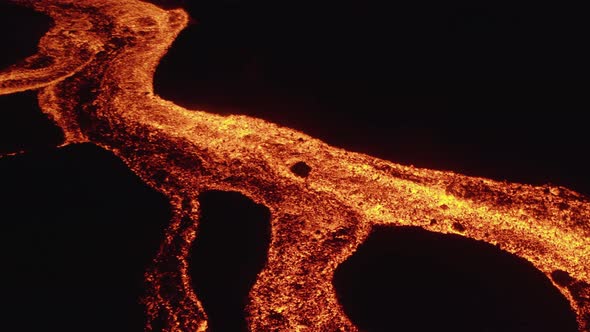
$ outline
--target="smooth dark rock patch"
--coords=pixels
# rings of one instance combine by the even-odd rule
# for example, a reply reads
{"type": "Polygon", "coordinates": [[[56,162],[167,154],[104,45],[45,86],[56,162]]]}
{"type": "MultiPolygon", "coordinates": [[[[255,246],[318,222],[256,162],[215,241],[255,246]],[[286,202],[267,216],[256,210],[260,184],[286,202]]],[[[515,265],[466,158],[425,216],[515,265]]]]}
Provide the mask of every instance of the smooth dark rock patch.
{"type": "Polygon", "coordinates": [[[3,50],[0,54],[0,70],[12,65],[37,52],[37,47],[40,39],[50,28],[52,21],[48,16],[25,7],[7,3],[0,3],[0,44],[3,50]]]}
{"type": "Polygon", "coordinates": [[[38,104],[37,95],[37,91],[27,91],[8,95],[0,95],[0,154],[5,153],[52,148],[62,143],[64,139],[62,130],[42,112],[38,104]]]}
{"type": "Polygon", "coordinates": [[[270,241],[270,212],[265,206],[257,204],[238,192],[209,191],[199,195],[201,211],[200,226],[190,256],[190,272],[194,288],[209,318],[209,332],[248,331],[244,311],[249,291],[256,280],[256,276],[265,265],[270,241]]]}
{"type": "Polygon", "coordinates": [[[167,200],[160,194],[149,188],[118,159],[110,153],[88,144],[72,146],[54,151],[41,151],[20,156],[0,159],[0,267],[2,272],[0,285],[2,312],[0,331],[97,331],[144,331],[145,317],[141,297],[145,294],[144,273],[157,251],[170,216],[167,200]]]}
{"type": "Polygon", "coordinates": [[[526,261],[483,242],[472,240],[456,235],[446,235],[430,232],[414,227],[377,227],[357,252],[338,267],[333,281],[339,300],[350,319],[363,331],[407,331],[420,332],[432,331],[545,332],[577,332],[576,318],[566,299],[553,285],[547,277],[526,261]]]}
{"type": "Polygon", "coordinates": [[[304,162],[303,161],[299,161],[291,166],[290,169],[293,173],[300,177],[308,177],[311,171],[311,167],[304,162]]]}
{"type": "Polygon", "coordinates": [[[551,276],[554,282],[561,286],[567,286],[571,284],[575,281],[569,274],[568,272],[560,270],[556,270],[551,273],[551,276]]]}

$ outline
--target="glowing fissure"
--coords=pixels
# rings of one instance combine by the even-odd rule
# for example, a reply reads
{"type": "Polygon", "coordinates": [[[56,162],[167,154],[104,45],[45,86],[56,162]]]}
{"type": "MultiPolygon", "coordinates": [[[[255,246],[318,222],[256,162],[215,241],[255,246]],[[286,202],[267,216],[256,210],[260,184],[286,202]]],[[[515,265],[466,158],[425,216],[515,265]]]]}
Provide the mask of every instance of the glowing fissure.
{"type": "Polygon", "coordinates": [[[208,190],[238,191],[269,208],[272,215],[272,236],[267,263],[250,293],[248,323],[252,331],[278,330],[287,331],[357,331],[340,308],[331,282],[335,268],[351,254],[376,224],[419,226],[430,231],[453,233],[499,245],[502,249],[528,260],[549,277],[556,270],[567,271],[574,281],[566,285],[555,284],[569,301],[576,313],[580,331],[590,331],[590,203],[587,198],[565,188],[504,183],[447,172],[413,168],[333,147],[297,131],[247,116],[222,116],[180,107],[155,95],[152,86],[153,74],[159,61],[180,31],[187,25],[188,15],[182,10],[165,10],[141,1],[89,0],[16,0],[20,4],[29,6],[52,17],[55,25],[40,41],[38,54],[0,73],[0,95],[33,89],[38,91],[40,107],[65,131],[66,143],[91,142],[113,152],[148,184],[165,194],[170,199],[174,214],[159,252],[146,276],[148,291],[145,301],[149,317],[147,328],[157,319],[163,322],[165,331],[205,331],[207,318],[190,284],[187,262],[188,251],[198,232],[198,193],[208,190]],[[290,168],[300,160],[312,168],[308,175],[295,174],[290,168]]]}

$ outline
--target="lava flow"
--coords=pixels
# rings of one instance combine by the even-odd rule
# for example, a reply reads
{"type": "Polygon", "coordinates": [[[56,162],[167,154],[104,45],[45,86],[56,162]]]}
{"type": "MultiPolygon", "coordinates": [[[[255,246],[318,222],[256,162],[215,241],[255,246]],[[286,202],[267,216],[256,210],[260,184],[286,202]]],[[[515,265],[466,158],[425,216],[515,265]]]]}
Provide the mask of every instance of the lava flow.
{"type": "Polygon", "coordinates": [[[0,73],[0,95],[36,89],[41,109],[61,127],[65,134],[65,144],[91,142],[116,154],[145,182],[169,197],[174,214],[153,265],[146,273],[148,330],[156,319],[163,322],[165,331],[204,331],[207,327],[207,316],[191,286],[187,258],[191,244],[199,232],[198,193],[210,190],[237,191],[270,208],[272,236],[267,263],[250,292],[247,312],[251,331],[357,331],[338,303],[332,283],[334,271],[365,239],[374,225],[417,226],[434,232],[452,233],[498,245],[503,249],[527,260],[549,277],[556,271],[568,272],[571,282],[555,284],[568,300],[576,314],[580,331],[590,331],[590,203],[586,197],[561,187],[514,184],[444,172],[403,166],[369,156],[333,147],[297,131],[247,116],[222,116],[196,110],[187,110],[154,94],[152,80],[157,65],[180,31],[187,26],[188,16],[183,10],[167,10],[136,0],[15,0],[49,16],[54,20],[53,28],[40,40],[38,53],[0,73]]]}

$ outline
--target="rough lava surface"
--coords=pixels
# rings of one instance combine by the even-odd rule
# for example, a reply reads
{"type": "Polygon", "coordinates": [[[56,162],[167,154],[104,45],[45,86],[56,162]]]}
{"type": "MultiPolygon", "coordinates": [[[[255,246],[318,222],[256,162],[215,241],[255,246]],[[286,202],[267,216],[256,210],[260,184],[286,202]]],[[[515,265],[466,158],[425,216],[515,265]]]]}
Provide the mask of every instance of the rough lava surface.
{"type": "Polygon", "coordinates": [[[527,260],[547,276],[567,274],[567,278],[555,278],[554,284],[569,301],[577,316],[580,331],[590,331],[590,203],[587,197],[562,187],[529,185],[499,182],[447,172],[409,167],[331,146],[300,132],[249,116],[224,116],[183,108],[154,94],[152,80],[157,65],[178,34],[188,24],[188,15],[182,9],[165,10],[151,4],[134,0],[16,0],[17,4],[30,7],[51,17],[55,24],[40,41],[37,54],[0,72],[0,95],[29,90],[37,91],[40,108],[65,131],[65,144],[91,142],[117,155],[145,182],[168,197],[175,212],[159,251],[146,275],[147,294],[144,300],[149,317],[146,327],[150,330],[155,319],[164,322],[164,331],[204,331],[207,327],[207,316],[191,286],[187,261],[190,245],[199,233],[199,193],[209,190],[237,191],[268,207],[272,215],[272,237],[267,262],[251,292],[247,309],[249,327],[254,331],[357,331],[338,303],[331,281],[335,270],[366,238],[374,225],[413,226],[440,233],[453,233],[500,246],[504,250],[527,260]],[[307,165],[304,172],[294,165],[307,165]]]}

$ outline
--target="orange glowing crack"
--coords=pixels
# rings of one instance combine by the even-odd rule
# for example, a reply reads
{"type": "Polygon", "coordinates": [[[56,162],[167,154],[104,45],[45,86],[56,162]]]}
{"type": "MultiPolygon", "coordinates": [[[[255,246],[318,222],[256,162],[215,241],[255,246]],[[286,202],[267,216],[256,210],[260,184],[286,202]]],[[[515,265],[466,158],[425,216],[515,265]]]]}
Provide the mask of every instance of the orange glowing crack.
{"type": "Polygon", "coordinates": [[[247,116],[223,116],[183,108],[154,94],[152,81],[156,66],[180,31],[187,26],[188,16],[183,10],[164,10],[142,1],[90,0],[16,0],[20,4],[29,6],[52,17],[55,25],[40,41],[38,54],[0,73],[0,94],[37,89],[41,108],[65,131],[66,143],[91,142],[115,153],[145,182],[168,197],[175,212],[159,252],[146,276],[148,291],[145,302],[149,317],[147,330],[158,316],[165,323],[164,331],[205,331],[208,319],[191,286],[187,258],[192,241],[198,236],[198,193],[208,190],[238,191],[269,208],[272,215],[272,237],[267,262],[251,292],[247,310],[251,331],[358,331],[339,306],[331,281],[336,267],[353,253],[375,224],[410,225],[441,233],[458,233],[466,237],[500,245],[502,249],[526,259],[547,276],[557,270],[567,271],[574,281],[567,286],[555,284],[569,301],[577,316],[580,331],[590,331],[590,203],[586,197],[565,188],[506,183],[440,171],[414,168],[333,147],[295,130],[247,116]],[[292,166],[300,161],[309,167],[302,173],[292,166]]]}

